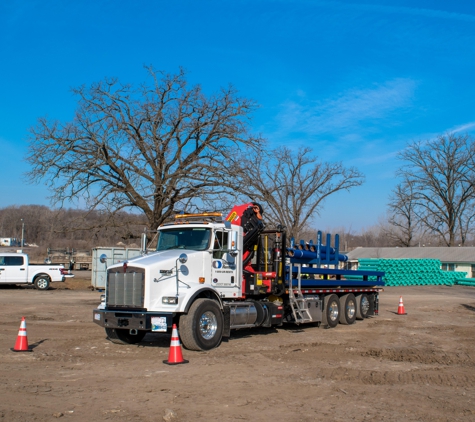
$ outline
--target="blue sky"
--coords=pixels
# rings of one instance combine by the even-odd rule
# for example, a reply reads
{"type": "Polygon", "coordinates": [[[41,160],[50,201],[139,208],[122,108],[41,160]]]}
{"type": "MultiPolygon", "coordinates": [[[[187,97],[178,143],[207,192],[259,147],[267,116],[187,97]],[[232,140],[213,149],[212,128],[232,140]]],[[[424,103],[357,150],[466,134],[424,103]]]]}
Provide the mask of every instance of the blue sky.
{"type": "Polygon", "coordinates": [[[0,2],[0,145],[3,157],[0,207],[27,204],[50,204],[45,186],[26,184],[23,174],[29,169],[26,163],[28,129],[42,116],[64,121],[71,120],[77,103],[70,89],[114,76],[123,82],[140,83],[147,80],[144,64],[173,73],[181,66],[187,70],[189,82],[200,83],[209,94],[232,83],[243,96],[252,98],[261,105],[252,120],[253,130],[262,134],[272,146],[310,146],[323,161],[341,161],[347,166],[355,166],[367,176],[363,186],[330,198],[314,221],[317,229],[349,229],[356,231],[372,226],[385,216],[388,197],[396,182],[397,154],[409,141],[424,140],[448,132],[475,135],[475,1],[304,1],[247,0],[241,1],[83,0],[76,2],[41,0],[9,0],[0,2]]]}

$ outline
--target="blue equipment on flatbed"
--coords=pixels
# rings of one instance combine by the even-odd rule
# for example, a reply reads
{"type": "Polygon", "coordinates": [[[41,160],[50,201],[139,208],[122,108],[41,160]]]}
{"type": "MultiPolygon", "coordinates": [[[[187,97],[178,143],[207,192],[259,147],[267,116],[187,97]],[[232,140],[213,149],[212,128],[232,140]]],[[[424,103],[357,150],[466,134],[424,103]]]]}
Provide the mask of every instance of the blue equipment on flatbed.
{"type": "Polygon", "coordinates": [[[326,240],[326,245],[321,244],[322,234],[319,230],[317,237],[317,242],[313,245],[313,241],[307,242],[302,241],[297,245],[291,239],[291,245],[287,250],[288,264],[286,268],[286,284],[290,286],[290,278],[293,286],[298,285],[300,279],[301,287],[331,287],[335,288],[350,287],[367,287],[384,286],[383,276],[385,272],[377,271],[363,271],[344,269],[339,269],[339,263],[348,261],[348,257],[339,253],[339,234],[335,235],[334,246],[331,248],[331,235],[327,233],[326,240]],[[345,276],[358,276],[361,280],[346,279],[345,276]],[[293,276],[297,274],[297,278],[293,276]]]}

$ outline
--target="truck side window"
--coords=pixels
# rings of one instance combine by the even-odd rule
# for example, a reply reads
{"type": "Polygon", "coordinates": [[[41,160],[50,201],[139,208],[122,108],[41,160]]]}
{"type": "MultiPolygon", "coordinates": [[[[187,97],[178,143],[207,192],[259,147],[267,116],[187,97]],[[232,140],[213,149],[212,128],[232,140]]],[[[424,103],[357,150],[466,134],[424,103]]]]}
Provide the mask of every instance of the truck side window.
{"type": "Polygon", "coordinates": [[[23,257],[21,256],[15,257],[17,256],[8,256],[4,257],[4,265],[7,266],[19,266],[23,265],[23,257]]]}
{"type": "Polygon", "coordinates": [[[4,261],[4,257],[2,256],[0,256],[0,265],[5,265],[4,261]]]}
{"type": "Polygon", "coordinates": [[[222,259],[224,253],[228,252],[227,246],[228,244],[228,238],[229,232],[225,231],[216,231],[215,233],[215,237],[213,251],[213,258],[216,259],[222,259]]]}

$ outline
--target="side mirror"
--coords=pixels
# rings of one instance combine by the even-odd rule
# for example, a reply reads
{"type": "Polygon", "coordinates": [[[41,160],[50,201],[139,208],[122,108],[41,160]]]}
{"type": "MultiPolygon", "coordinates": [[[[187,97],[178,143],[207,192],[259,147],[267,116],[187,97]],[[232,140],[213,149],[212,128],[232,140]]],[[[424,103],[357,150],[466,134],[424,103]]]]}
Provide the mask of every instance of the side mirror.
{"type": "Polygon", "coordinates": [[[101,254],[99,258],[100,262],[102,263],[106,263],[107,261],[107,255],[105,254],[101,254]]]}
{"type": "Polygon", "coordinates": [[[185,264],[186,263],[188,259],[187,255],[183,253],[183,254],[180,255],[178,259],[181,264],[185,264]]]}
{"type": "Polygon", "coordinates": [[[229,242],[228,246],[229,254],[232,256],[237,256],[238,252],[238,232],[236,231],[231,231],[229,238],[229,242]]]}
{"type": "Polygon", "coordinates": [[[225,259],[229,266],[234,267],[236,263],[236,258],[237,252],[236,250],[236,254],[226,253],[224,254],[223,259],[225,259]]]}
{"type": "Polygon", "coordinates": [[[148,254],[147,253],[147,235],[146,233],[142,233],[141,236],[141,251],[140,251],[142,255],[148,254]]]}

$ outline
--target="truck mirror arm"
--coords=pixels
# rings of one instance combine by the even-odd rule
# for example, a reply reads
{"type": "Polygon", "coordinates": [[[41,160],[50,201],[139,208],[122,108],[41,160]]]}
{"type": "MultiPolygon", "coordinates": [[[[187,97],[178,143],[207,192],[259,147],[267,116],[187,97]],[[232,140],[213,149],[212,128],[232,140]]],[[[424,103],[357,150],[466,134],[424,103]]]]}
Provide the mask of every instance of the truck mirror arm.
{"type": "Polygon", "coordinates": [[[178,262],[180,262],[182,264],[186,263],[188,259],[187,255],[183,253],[177,258],[176,263],[176,296],[178,297],[179,282],[187,286],[187,288],[191,288],[188,284],[184,282],[179,279],[179,273],[178,262]]]}

